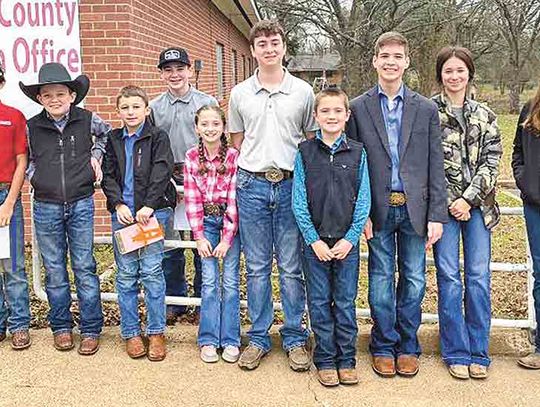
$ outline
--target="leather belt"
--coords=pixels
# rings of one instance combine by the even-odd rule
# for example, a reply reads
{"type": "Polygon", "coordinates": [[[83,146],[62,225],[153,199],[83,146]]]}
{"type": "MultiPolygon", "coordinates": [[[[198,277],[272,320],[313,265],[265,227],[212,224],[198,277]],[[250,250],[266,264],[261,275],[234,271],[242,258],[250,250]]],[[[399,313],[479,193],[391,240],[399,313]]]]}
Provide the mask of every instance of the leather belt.
{"type": "Polygon", "coordinates": [[[225,213],[227,206],[226,204],[204,203],[203,205],[204,215],[209,216],[221,216],[225,213]]]}
{"type": "Polygon", "coordinates": [[[390,194],[389,199],[388,201],[390,206],[395,207],[397,207],[405,205],[407,201],[406,194],[402,192],[392,191],[390,194]]]}
{"type": "Polygon", "coordinates": [[[279,168],[271,168],[266,171],[262,172],[249,172],[257,177],[261,177],[272,183],[277,183],[283,180],[290,179],[293,177],[293,171],[283,170],[279,168]]]}
{"type": "Polygon", "coordinates": [[[0,190],[7,190],[9,189],[11,184],[6,182],[0,182],[0,190]]]}

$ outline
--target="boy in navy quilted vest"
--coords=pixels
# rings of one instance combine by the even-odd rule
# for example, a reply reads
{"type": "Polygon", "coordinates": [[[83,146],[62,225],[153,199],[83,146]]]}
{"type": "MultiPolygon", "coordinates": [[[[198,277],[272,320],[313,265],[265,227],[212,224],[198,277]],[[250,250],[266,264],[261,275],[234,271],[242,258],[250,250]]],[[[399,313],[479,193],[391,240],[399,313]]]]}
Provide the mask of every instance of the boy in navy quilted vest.
{"type": "Polygon", "coordinates": [[[93,255],[94,215],[94,182],[100,182],[102,175],[100,162],[105,149],[106,135],[111,128],[93,112],[75,106],[83,100],[89,89],[89,78],[83,74],[72,80],[66,68],[58,63],[47,63],[40,67],[37,84],[27,86],[20,82],[20,88],[31,100],[42,105],[44,110],[27,121],[30,154],[28,176],[34,191],[33,212],[35,231],[45,269],[47,295],[50,308],[48,318],[54,336],[54,347],[61,352],[74,348],[72,332],[74,323],[71,311],[71,293],[67,265],[67,255],[69,250],[71,267],[74,277],[80,313],[79,329],[81,340],[78,352],[82,355],[92,355],[98,350],[100,335],[103,323],[99,279],[96,272],[96,263],[93,255]]]}
{"type": "Polygon", "coordinates": [[[348,139],[343,130],[350,115],[347,96],[340,88],[332,87],[319,92],[315,100],[315,118],[320,127],[315,138],[300,143],[294,170],[293,211],[303,237],[303,253],[306,266],[305,273],[308,308],[315,339],[313,361],[318,371],[319,382],[326,386],[335,386],[339,384],[356,384],[358,380],[356,369],[356,349],[357,327],[355,307],[359,274],[359,240],[370,210],[370,190],[366,154],[361,143],[348,139]]]}

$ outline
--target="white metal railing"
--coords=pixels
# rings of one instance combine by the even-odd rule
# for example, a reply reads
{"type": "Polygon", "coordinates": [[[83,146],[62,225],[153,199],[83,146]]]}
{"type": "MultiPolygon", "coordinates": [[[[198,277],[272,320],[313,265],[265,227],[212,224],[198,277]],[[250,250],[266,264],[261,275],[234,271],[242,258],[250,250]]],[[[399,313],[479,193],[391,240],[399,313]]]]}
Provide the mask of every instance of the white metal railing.
{"type": "MultiPolygon", "coordinates": [[[[527,286],[528,288],[528,306],[527,319],[504,319],[496,318],[492,319],[492,326],[497,327],[530,328],[534,328],[536,324],[534,304],[534,299],[532,293],[534,283],[532,271],[532,263],[527,234],[525,230],[524,236],[527,253],[527,263],[522,264],[494,262],[490,263],[490,270],[497,272],[528,272],[527,286]]],[[[33,287],[37,297],[46,302],[47,298],[46,292],[42,284],[41,267],[41,261],[38,244],[35,235],[33,216],[33,197],[31,197],[31,204],[32,246],[32,259],[33,287]]],[[[166,296],[166,304],[175,305],[200,305],[200,298],[186,297],[166,296]]],[[[196,248],[196,243],[192,241],[165,240],[165,247],[172,248],[196,248]]],[[[501,210],[501,215],[506,216],[519,216],[523,214],[523,208],[503,207],[501,210]]],[[[438,321],[438,315],[430,313],[422,313],[422,323],[434,323],[438,321]]],[[[116,293],[101,293],[101,297],[103,301],[108,301],[117,302],[118,298],[116,293]]],[[[95,244],[112,244],[112,236],[106,236],[104,237],[95,237],[95,244]]],[[[370,310],[357,308],[355,313],[359,317],[367,318],[370,317],[370,310]]],[[[282,307],[280,302],[273,302],[274,310],[281,310],[282,307]]],[[[434,265],[433,258],[427,258],[427,265],[434,265]]],[[[368,253],[362,251],[361,256],[362,259],[367,259],[368,253]]],[[[247,307],[247,301],[241,301],[241,307],[247,307]]],[[[76,296],[73,292],[72,297],[76,301],[76,296]]],[[[463,261],[461,265],[463,268],[463,261]]]]}

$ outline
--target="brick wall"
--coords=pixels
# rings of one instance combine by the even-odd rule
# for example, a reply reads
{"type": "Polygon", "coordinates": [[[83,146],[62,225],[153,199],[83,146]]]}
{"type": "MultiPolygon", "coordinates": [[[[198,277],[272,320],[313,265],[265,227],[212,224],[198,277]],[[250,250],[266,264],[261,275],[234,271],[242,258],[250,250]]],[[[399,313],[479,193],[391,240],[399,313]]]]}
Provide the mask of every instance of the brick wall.
{"type": "MultiPolygon", "coordinates": [[[[165,90],[156,67],[159,53],[164,48],[171,46],[180,46],[188,49],[192,62],[197,59],[203,60],[203,68],[198,81],[200,90],[215,96],[217,92],[217,65],[215,51],[216,42],[224,45],[224,67],[225,97],[218,102],[226,109],[228,96],[232,86],[232,50],[237,50],[237,77],[239,82],[250,74],[243,66],[243,55],[248,62],[251,58],[248,41],[220,11],[209,0],[81,0],[79,8],[82,63],[82,70],[91,79],[91,88],[85,101],[85,107],[96,112],[115,127],[119,125],[114,106],[116,96],[120,88],[129,84],[141,85],[152,98],[165,90]]],[[[97,235],[110,234],[110,214],[106,211],[103,194],[99,190],[95,196],[96,208],[95,231],[97,235]]],[[[28,185],[24,187],[23,197],[26,219],[26,239],[30,240],[28,185]]],[[[195,83],[195,74],[191,81],[195,83]]]]}

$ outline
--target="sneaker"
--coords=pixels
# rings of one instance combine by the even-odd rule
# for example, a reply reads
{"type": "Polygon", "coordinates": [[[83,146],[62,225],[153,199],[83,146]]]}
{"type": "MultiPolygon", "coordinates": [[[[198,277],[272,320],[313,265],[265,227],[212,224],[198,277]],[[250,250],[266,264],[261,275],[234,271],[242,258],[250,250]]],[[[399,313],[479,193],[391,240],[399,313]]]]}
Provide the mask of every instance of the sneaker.
{"type": "Polygon", "coordinates": [[[238,361],[238,366],[243,369],[248,370],[252,370],[257,368],[260,364],[262,358],[268,353],[257,347],[252,345],[248,345],[248,347],[244,349],[238,361]]]}
{"type": "Polygon", "coordinates": [[[289,364],[292,370],[299,372],[308,371],[311,365],[311,357],[305,346],[299,346],[291,349],[288,353],[289,364]]]}
{"type": "Polygon", "coordinates": [[[238,361],[240,354],[239,348],[235,346],[225,346],[221,355],[223,360],[229,363],[235,363],[238,361]]]}
{"type": "Polygon", "coordinates": [[[15,331],[12,335],[11,342],[12,349],[17,350],[22,350],[27,348],[31,345],[31,341],[30,337],[29,332],[28,330],[21,330],[16,332],[15,331]]]}
{"type": "Polygon", "coordinates": [[[213,363],[218,362],[219,358],[219,355],[217,354],[216,347],[212,345],[206,345],[201,347],[200,352],[200,356],[202,360],[206,363],[213,363]]]}
{"type": "Polygon", "coordinates": [[[530,369],[536,370],[540,369],[540,353],[532,353],[530,354],[525,356],[518,359],[517,361],[518,365],[519,365],[525,368],[530,369]]]}
{"type": "Polygon", "coordinates": [[[487,366],[485,366],[478,364],[471,364],[469,367],[469,374],[471,378],[476,379],[486,379],[488,376],[488,370],[487,366]]]}
{"type": "Polygon", "coordinates": [[[318,380],[323,386],[328,387],[333,387],[339,385],[340,382],[337,371],[334,369],[319,369],[321,370],[317,370],[317,374],[318,380]]]}
{"type": "Polygon", "coordinates": [[[448,366],[448,370],[451,376],[458,379],[462,380],[466,380],[469,379],[469,367],[466,365],[457,364],[453,364],[453,365],[448,366]]]}

